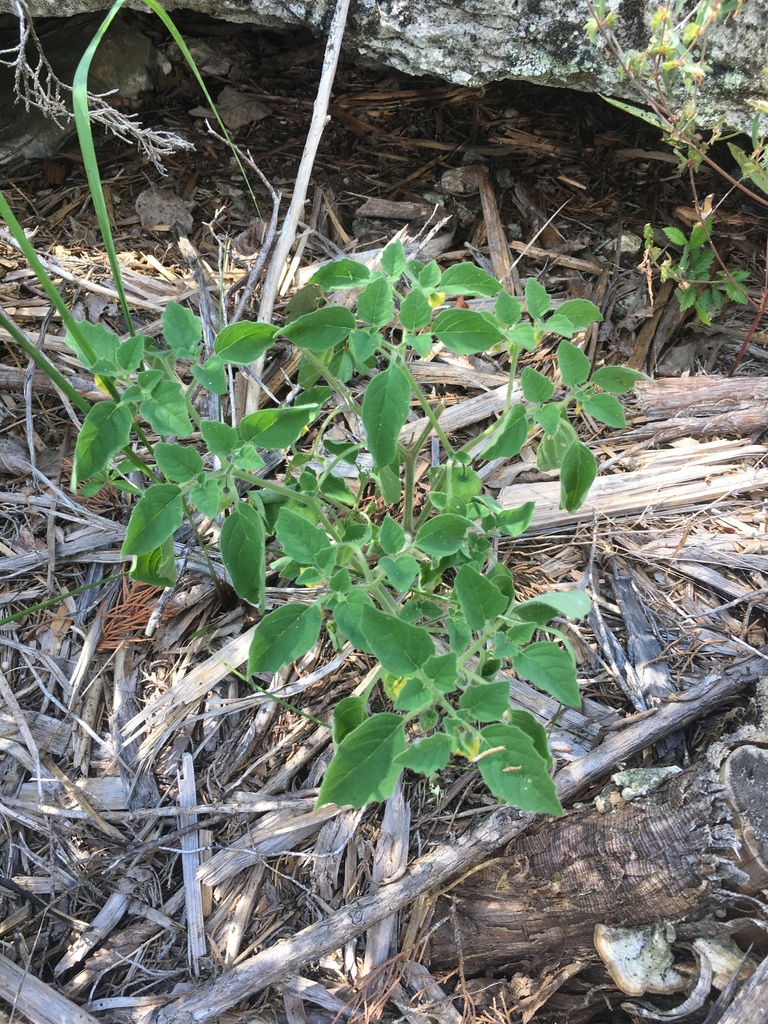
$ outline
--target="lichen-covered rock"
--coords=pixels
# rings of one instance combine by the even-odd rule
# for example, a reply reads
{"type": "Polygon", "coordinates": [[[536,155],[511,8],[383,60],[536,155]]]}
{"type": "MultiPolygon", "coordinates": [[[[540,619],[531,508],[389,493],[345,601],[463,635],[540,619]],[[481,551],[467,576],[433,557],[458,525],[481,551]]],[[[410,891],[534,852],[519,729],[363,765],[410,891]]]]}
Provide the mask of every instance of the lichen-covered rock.
{"type": "MultiPolygon", "coordinates": [[[[421,0],[352,0],[344,43],[347,55],[414,75],[432,74],[457,84],[476,87],[506,80],[522,80],[548,86],[637,98],[630,86],[620,81],[615,63],[601,47],[590,44],[583,28],[590,15],[586,0],[560,0],[556,3],[526,0],[421,0]]],[[[736,19],[731,19],[710,36],[706,58],[712,68],[698,106],[706,125],[723,120],[729,128],[746,128],[754,113],[751,103],[766,98],[764,67],[768,64],[768,0],[748,0],[736,19]]],[[[336,0],[188,0],[166,0],[165,7],[193,10],[231,21],[248,22],[271,29],[304,26],[322,38],[330,22],[336,0]]],[[[613,0],[619,17],[617,34],[624,48],[643,48],[647,38],[646,24],[656,0],[613,0]]],[[[67,15],[108,8],[111,0],[55,0],[25,0],[33,18],[67,15]]],[[[15,0],[0,0],[0,11],[13,13],[15,0]]],[[[144,10],[139,0],[132,0],[131,5],[144,10]]]]}

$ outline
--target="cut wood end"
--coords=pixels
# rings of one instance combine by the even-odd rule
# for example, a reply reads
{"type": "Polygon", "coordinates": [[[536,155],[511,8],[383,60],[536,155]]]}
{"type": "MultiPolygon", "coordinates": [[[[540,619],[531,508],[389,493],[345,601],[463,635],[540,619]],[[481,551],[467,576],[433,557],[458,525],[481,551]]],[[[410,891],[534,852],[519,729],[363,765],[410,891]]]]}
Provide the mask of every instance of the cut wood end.
{"type": "Polygon", "coordinates": [[[763,881],[768,880],[768,805],[764,796],[768,790],[768,750],[749,744],[745,744],[736,748],[726,761],[721,775],[726,788],[728,801],[739,816],[744,843],[754,863],[745,865],[753,877],[756,869],[762,872],[763,881]]]}

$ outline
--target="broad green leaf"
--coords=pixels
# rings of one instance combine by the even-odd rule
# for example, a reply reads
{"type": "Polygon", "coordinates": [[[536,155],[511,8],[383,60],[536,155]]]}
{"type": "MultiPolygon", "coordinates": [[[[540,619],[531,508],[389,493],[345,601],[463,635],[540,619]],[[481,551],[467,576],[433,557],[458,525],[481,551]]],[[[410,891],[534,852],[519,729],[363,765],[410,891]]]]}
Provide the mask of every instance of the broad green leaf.
{"type": "Polygon", "coordinates": [[[175,554],[173,539],[169,536],[160,546],[145,554],[135,557],[129,575],[131,579],[152,586],[165,588],[174,586],[178,575],[176,567],[175,554]]]}
{"type": "Polygon", "coordinates": [[[575,430],[567,420],[561,418],[556,431],[554,435],[544,437],[540,443],[537,453],[537,467],[542,472],[547,472],[560,467],[565,456],[570,447],[579,440],[575,430]]]}
{"type": "Polygon", "coordinates": [[[419,562],[413,557],[405,553],[395,558],[384,556],[380,559],[379,564],[391,584],[398,593],[405,593],[411,586],[419,571],[419,562]]]}
{"type": "Polygon", "coordinates": [[[393,691],[394,706],[395,710],[404,712],[419,711],[425,709],[433,704],[434,695],[422,679],[416,677],[402,678],[389,677],[394,680],[393,691]]]}
{"type": "MultiPolygon", "coordinates": [[[[497,589],[504,595],[507,601],[507,608],[514,601],[515,595],[515,587],[513,574],[506,565],[501,562],[495,561],[491,561],[487,574],[488,578],[492,580],[497,589]]],[[[533,503],[529,503],[533,508],[533,503]]]]}
{"type": "Polygon", "coordinates": [[[563,382],[566,386],[573,388],[583,383],[589,376],[591,367],[589,359],[579,348],[565,340],[559,343],[557,351],[557,362],[563,382]]]}
{"type": "Polygon", "coordinates": [[[101,324],[92,324],[87,321],[83,321],[76,325],[81,339],[76,338],[68,329],[64,338],[65,343],[73,349],[83,366],[93,372],[105,374],[114,373],[118,370],[118,353],[120,344],[117,336],[101,324]]]}
{"type": "MultiPolygon", "coordinates": [[[[580,299],[573,299],[562,302],[555,313],[566,318],[572,326],[574,332],[580,332],[586,330],[593,322],[601,322],[603,318],[598,307],[588,300],[580,299]]],[[[545,325],[549,328],[549,322],[545,325]]]]}
{"type": "Polygon", "coordinates": [[[434,491],[445,492],[450,495],[453,500],[457,499],[463,503],[467,503],[477,496],[483,490],[483,484],[481,478],[469,465],[461,464],[451,460],[443,466],[434,468],[429,471],[430,482],[434,491]]]}
{"type": "Polygon", "coordinates": [[[146,397],[150,396],[152,392],[159,382],[163,380],[164,376],[164,371],[160,369],[142,370],[137,375],[137,383],[140,390],[146,397]]]}
{"type": "Polygon", "coordinates": [[[325,301],[325,294],[319,285],[309,283],[303,286],[293,295],[284,308],[284,318],[286,323],[293,322],[302,316],[320,307],[325,301]]]}
{"type": "Polygon", "coordinates": [[[527,351],[532,351],[536,345],[536,334],[532,325],[527,322],[521,322],[512,327],[508,334],[509,341],[514,345],[518,345],[527,351]]]}
{"type": "Polygon", "coordinates": [[[548,765],[538,752],[531,737],[519,727],[499,723],[486,726],[481,732],[482,748],[478,766],[487,786],[500,802],[517,807],[524,811],[562,815],[562,808],[557,797],[555,786],[547,771],[548,765]],[[494,751],[484,755],[484,751],[494,751]]]}
{"type": "Polygon", "coordinates": [[[93,477],[105,469],[114,455],[129,443],[132,424],[132,417],[128,407],[110,402],[98,402],[91,407],[85,419],[76,443],[71,485],[74,492],[80,481],[93,477]]]}
{"type": "Polygon", "coordinates": [[[200,318],[189,309],[171,300],[166,306],[161,318],[164,336],[169,349],[175,352],[178,357],[185,358],[194,358],[202,336],[202,327],[200,318]]]}
{"type": "Polygon", "coordinates": [[[378,331],[357,328],[350,333],[348,340],[348,351],[358,372],[364,373],[375,365],[375,352],[380,336],[378,331]]]}
{"type": "Polygon", "coordinates": [[[437,689],[444,693],[450,692],[455,689],[458,678],[457,657],[453,651],[443,655],[435,655],[426,660],[423,666],[423,673],[437,689]]]}
{"type": "Polygon", "coordinates": [[[502,679],[492,682],[472,684],[465,689],[459,700],[459,706],[471,714],[474,721],[485,722],[499,721],[505,713],[509,711],[510,684],[502,679]]]}
{"type": "Polygon", "coordinates": [[[356,505],[358,501],[358,496],[350,488],[344,479],[337,477],[328,472],[320,481],[319,488],[319,493],[333,501],[352,507],[356,505]]]}
{"type": "Polygon", "coordinates": [[[138,334],[129,338],[124,342],[119,344],[117,351],[117,361],[119,366],[129,372],[133,372],[137,370],[141,363],[144,356],[145,345],[146,339],[144,335],[138,334]]]}
{"type": "Polygon", "coordinates": [[[532,714],[526,711],[514,709],[510,709],[507,713],[507,723],[520,729],[528,735],[533,742],[534,748],[544,762],[548,772],[554,762],[549,749],[548,735],[544,726],[534,718],[532,714]]]}
{"type": "Polygon", "coordinates": [[[220,458],[226,458],[232,454],[242,442],[236,429],[227,424],[210,420],[201,422],[201,432],[203,440],[210,453],[220,458]]]}
{"type": "Polygon", "coordinates": [[[238,501],[230,514],[225,520],[220,533],[219,542],[222,559],[228,571],[235,591],[240,598],[254,605],[262,605],[265,576],[265,532],[262,516],[254,507],[242,501],[238,501]]]}
{"type": "Polygon", "coordinates": [[[459,601],[466,621],[470,628],[476,631],[482,630],[487,623],[503,613],[508,608],[508,600],[491,580],[481,574],[472,565],[464,564],[457,573],[454,582],[454,591],[459,601]]]}
{"type": "Polygon", "coordinates": [[[449,737],[440,732],[420,739],[409,745],[406,750],[396,756],[395,761],[400,765],[427,776],[434,774],[444,768],[449,761],[451,750],[451,743],[449,737]]]}
{"type": "Polygon", "coordinates": [[[526,281],[525,288],[526,310],[531,319],[540,320],[549,310],[551,306],[551,299],[545,288],[535,278],[530,278],[526,281]]]}
{"type": "Polygon", "coordinates": [[[367,719],[366,704],[365,698],[357,696],[350,696],[341,699],[333,710],[332,738],[335,745],[341,743],[345,737],[360,725],[367,719]]]}
{"type": "Polygon", "coordinates": [[[305,516],[284,505],[280,510],[276,524],[276,535],[283,551],[288,557],[305,566],[317,566],[322,556],[330,550],[330,544],[324,530],[310,522],[305,516]]]}
{"type": "Polygon", "coordinates": [[[586,616],[591,611],[591,601],[588,595],[582,589],[565,591],[547,592],[537,597],[521,603],[515,607],[515,614],[522,619],[531,618],[541,626],[555,616],[564,616],[578,620],[586,616]]]}
{"type": "Polygon", "coordinates": [[[520,321],[522,314],[522,306],[518,300],[506,292],[501,292],[498,297],[495,304],[494,311],[499,321],[505,326],[510,327],[516,324],[520,321]]]}
{"type": "Polygon", "coordinates": [[[276,672],[300,658],[317,643],[322,622],[321,612],[318,605],[286,604],[265,615],[256,627],[250,648],[248,662],[248,677],[257,672],[276,672]]]}
{"type": "Polygon", "coordinates": [[[228,390],[228,384],[221,357],[215,355],[208,358],[202,366],[192,366],[192,372],[196,380],[208,391],[216,395],[225,395],[228,390]]]}
{"type": "Polygon", "coordinates": [[[282,329],[280,333],[302,349],[315,353],[320,353],[332,348],[344,341],[356,325],[355,316],[344,306],[326,306],[301,317],[282,329]]]}
{"type": "Polygon", "coordinates": [[[591,382],[599,386],[603,391],[615,394],[624,394],[629,392],[638,380],[650,381],[652,379],[639,371],[620,366],[604,366],[592,373],[591,382]]]}
{"type": "Polygon", "coordinates": [[[402,769],[395,759],[405,750],[404,720],[398,715],[385,713],[372,716],[346,735],[336,748],[332,759],[324,775],[317,800],[317,806],[332,803],[359,808],[372,801],[385,801],[392,793],[402,769]]]}
{"type": "Polygon", "coordinates": [[[393,463],[397,455],[397,443],[400,431],[405,423],[410,409],[411,387],[407,376],[397,363],[391,363],[388,368],[376,375],[366,387],[362,403],[362,418],[366,433],[366,442],[374,461],[374,467],[377,471],[393,463]]]}
{"type": "Polygon", "coordinates": [[[394,302],[392,292],[388,281],[383,277],[377,277],[367,285],[359,295],[357,309],[357,315],[360,320],[375,327],[383,327],[392,320],[394,313],[394,302]]]}
{"type": "Polygon", "coordinates": [[[504,334],[480,312],[467,309],[450,309],[442,312],[436,317],[431,329],[432,333],[443,343],[448,350],[457,354],[471,354],[485,351],[506,340],[504,334]]]}
{"type": "Polygon", "coordinates": [[[382,522],[379,535],[379,543],[382,549],[389,555],[393,555],[401,551],[405,544],[405,531],[401,525],[391,516],[387,514],[382,522]]]}
{"type": "Polygon", "coordinates": [[[348,569],[345,567],[336,571],[330,579],[328,583],[329,588],[333,593],[345,595],[349,593],[352,588],[352,578],[348,569]]]}
{"type": "Polygon", "coordinates": [[[279,329],[274,326],[258,322],[241,321],[227,326],[219,333],[214,342],[214,352],[226,362],[238,365],[246,365],[255,361],[271,347],[279,329]]]}
{"type": "Polygon", "coordinates": [[[352,289],[362,287],[370,280],[371,272],[365,265],[349,258],[344,258],[327,264],[314,273],[309,283],[320,287],[326,292],[342,289],[352,289]]]}
{"type": "Polygon", "coordinates": [[[621,429],[626,426],[624,411],[619,401],[612,395],[605,393],[599,393],[592,396],[583,398],[581,403],[584,410],[595,419],[612,427],[621,429]]]}
{"type": "Polygon", "coordinates": [[[403,274],[406,264],[406,259],[403,244],[400,239],[396,239],[387,245],[383,251],[381,257],[381,266],[383,271],[389,278],[394,279],[398,278],[403,274]]]}
{"type": "Polygon", "coordinates": [[[135,506],[131,515],[122,547],[122,557],[144,555],[160,547],[167,538],[171,537],[181,524],[183,516],[183,507],[180,488],[172,484],[157,484],[149,487],[135,506]]]}
{"type": "Polygon", "coordinates": [[[594,455],[581,441],[577,440],[568,449],[563,458],[561,466],[560,487],[561,494],[560,507],[574,513],[583,503],[597,475],[597,464],[594,455]]]}
{"type": "Polygon", "coordinates": [[[375,607],[365,591],[358,588],[352,590],[344,599],[337,604],[334,610],[334,620],[343,633],[349,640],[351,644],[359,650],[369,653],[374,653],[363,630],[363,620],[366,609],[375,607]]]}
{"type": "Polygon", "coordinates": [[[243,417],[240,422],[239,433],[242,439],[266,449],[279,449],[288,448],[299,436],[316,414],[316,408],[300,406],[262,409],[243,417]]]}
{"type": "Polygon", "coordinates": [[[189,437],[193,432],[182,387],[177,381],[162,380],[153,388],[151,397],[141,403],[141,414],[147,421],[155,432],[161,435],[171,435],[183,438],[189,437]]]}
{"type": "Polygon", "coordinates": [[[392,505],[397,504],[401,501],[402,494],[398,462],[390,466],[384,466],[376,472],[375,476],[378,486],[379,495],[386,505],[392,505]]]}
{"type": "Polygon", "coordinates": [[[410,625],[393,616],[380,611],[372,605],[362,605],[361,626],[368,643],[368,647],[377,658],[384,669],[396,676],[408,676],[418,673],[425,661],[435,653],[434,642],[425,628],[410,625]]]}
{"type": "Polygon", "coordinates": [[[562,703],[572,707],[578,707],[581,702],[573,658],[568,651],[551,641],[539,641],[528,645],[513,658],[513,664],[516,674],[552,696],[562,703]]]}
{"type": "Polygon", "coordinates": [[[470,629],[460,616],[447,615],[445,622],[446,629],[452,650],[456,652],[464,651],[468,647],[472,640],[472,634],[470,629]]]}
{"type": "MultiPolygon", "coordinates": [[[[441,271],[439,265],[433,260],[421,269],[418,275],[418,282],[421,287],[428,290],[437,288],[441,277],[441,271]]],[[[413,261],[414,265],[417,262],[413,261]]]]}
{"type": "Polygon", "coordinates": [[[521,536],[528,528],[533,520],[535,513],[535,502],[527,502],[520,506],[502,511],[496,515],[496,526],[506,535],[512,537],[521,536]]]}
{"type": "Polygon", "coordinates": [[[221,509],[232,502],[224,502],[224,482],[219,476],[207,474],[203,478],[202,483],[190,490],[189,495],[189,500],[195,508],[199,510],[202,514],[210,519],[215,518],[221,509]]]}
{"type": "Polygon", "coordinates": [[[571,321],[565,316],[558,313],[553,313],[546,321],[543,325],[543,329],[547,332],[552,333],[564,338],[571,338],[576,331],[571,321]]]}
{"type": "Polygon", "coordinates": [[[513,458],[518,454],[527,440],[528,432],[526,409],[522,403],[516,403],[504,414],[497,425],[496,432],[492,435],[490,445],[482,452],[482,458],[489,461],[498,458],[513,458]]]}
{"type": "Polygon", "coordinates": [[[472,295],[484,297],[491,297],[500,292],[502,286],[498,281],[482,269],[471,263],[463,263],[451,266],[442,275],[439,285],[439,290],[447,295],[472,295]]]}
{"type": "Polygon", "coordinates": [[[531,367],[525,367],[520,374],[520,383],[525,399],[531,403],[542,403],[550,400],[554,392],[554,385],[550,379],[531,367]]]}
{"type": "Polygon", "coordinates": [[[177,444],[169,444],[160,441],[154,448],[157,464],[165,476],[172,481],[178,483],[184,483],[196,478],[203,469],[203,459],[194,448],[177,444]]]}
{"type": "Polygon", "coordinates": [[[553,436],[557,433],[560,423],[563,418],[561,407],[556,403],[548,403],[534,409],[533,415],[534,421],[540,425],[547,435],[553,436]]]}
{"type": "Polygon", "coordinates": [[[415,259],[411,259],[406,261],[405,269],[404,273],[411,282],[417,282],[419,276],[425,268],[423,263],[415,259]]]}
{"type": "Polygon", "coordinates": [[[433,311],[429,303],[428,298],[424,291],[418,287],[414,287],[401,302],[399,314],[400,323],[408,331],[418,331],[427,326],[432,319],[433,311]]]}
{"type": "Polygon", "coordinates": [[[418,531],[415,544],[418,548],[429,555],[437,557],[453,554],[459,550],[464,542],[469,532],[475,526],[472,522],[464,517],[448,513],[442,513],[423,524],[418,531]]]}

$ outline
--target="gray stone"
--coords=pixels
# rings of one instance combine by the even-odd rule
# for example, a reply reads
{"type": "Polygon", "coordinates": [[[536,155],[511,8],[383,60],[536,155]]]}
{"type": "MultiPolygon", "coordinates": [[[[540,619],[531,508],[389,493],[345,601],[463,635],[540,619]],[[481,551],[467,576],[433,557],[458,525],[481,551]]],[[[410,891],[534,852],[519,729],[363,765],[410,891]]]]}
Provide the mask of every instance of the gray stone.
{"type": "MultiPolygon", "coordinates": [[[[522,80],[546,86],[605,93],[637,100],[633,91],[618,75],[614,62],[585,38],[584,25],[590,14],[585,0],[462,0],[352,0],[344,44],[346,57],[416,75],[431,74],[456,84],[477,87],[506,80],[522,80]]],[[[741,13],[711,35],[706,56],[712,68],[698,106],[705,126],[724,118],[727,127],[745,129],[754,113],[751,103],[765,99],[763,67],[768,63],[768,0],[747,0],[741,13]]],[[[192,10],[235,22],[247,22],[272,29],[305,26],[321,39],[327,30],[335,3],[331,0],[168,0],[166,7],[192,10]]],[[[625,49],[644,46],[648,14],[658,6],[654,0],[613,0],[620,19],[617,35],[625,49]]],[[[34,18],[108,8],[111,0],[55,0],[27,0],[34,18]]],[[[0,0],[0,11],[14,11],[14,0],[0,0]]]]}

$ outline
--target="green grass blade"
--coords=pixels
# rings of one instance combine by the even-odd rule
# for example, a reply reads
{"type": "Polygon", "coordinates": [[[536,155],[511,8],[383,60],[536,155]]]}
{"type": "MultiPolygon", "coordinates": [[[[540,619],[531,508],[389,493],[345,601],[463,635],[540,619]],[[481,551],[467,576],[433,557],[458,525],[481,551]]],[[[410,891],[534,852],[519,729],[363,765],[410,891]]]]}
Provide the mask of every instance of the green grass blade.
{"type": "Polygon", "coordinates": [[[87,413],[91,407],[91,403],[76,391],[71,384],[33,343],[7,319],[0,309],[0,326],[7,331],[20,347],[48,377],[67,397],[72,404],[82,412],[87,413]]]}
{"type": "MultiPolygon", "coordinates": [[[[54,307],[61,317],[64,325],[73,335],[86,353],[95,360],[95,356],[88,342],[83,336],[78,321],[74,318],[36,252],[10,207],[3,193],[0,190],[0,216],[7,226],[39,283],[43,288],[54,307]]],[[[47,374],[47,369],[42,367],[47,374]]]]}
{"type": "Polygon", "coordinates": [[[93,57],[108,28],[126,0],[116,0],[88,46],[76,69],[73,84],[73,109],[79,142],[89,187],[97,219],[112,273],[126,327],[130,334],[134,333],[120,267],[118,262],[96,156],[89,111],[87,86],[88,74],[93,57]]]}

